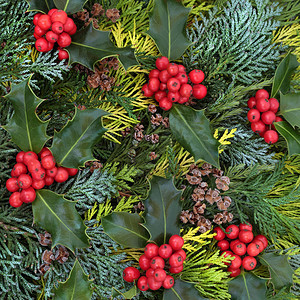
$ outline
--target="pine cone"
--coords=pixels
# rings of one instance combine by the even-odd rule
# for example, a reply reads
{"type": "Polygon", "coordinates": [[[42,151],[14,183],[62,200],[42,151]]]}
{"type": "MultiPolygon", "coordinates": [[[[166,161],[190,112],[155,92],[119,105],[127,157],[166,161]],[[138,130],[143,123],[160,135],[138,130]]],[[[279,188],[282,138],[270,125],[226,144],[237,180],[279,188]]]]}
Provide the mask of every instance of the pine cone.
{"type": "Polygon", "coordinates": [[[134,129],[136,132],[139,131],[143,131],[144,127],[142,124],[137,124],[134,128],[134,129]]]}
{"type": "Polygon", "coordinates": [[[162,117],[160,114],[156,114],[155,117],[153,114],[151,117],[151,123],[156,126],[159,126],[161,123],[163,118],[162,117]]]}
{"type": "Polygon", "coordinates": [[[50,264],[45,263],[41,265],[39,269],[40,274],[43,275],[50,269],[50,264]]]}
{"type": "Polygon", "coordinates": [[[193,212],[196,216],[196,214],[200,214],[200,215],[204,214],[206,206],[205,203],[201,203],[201,201],[199,201],[194,205],[193,210],[193,212]]]}
{"type": "Polygon", "coordinates": [[[87,81],[88,85],[92,88],[97,88],[99,87],[101,82],[100,75],[98,73],[94,73],[94,74],[88,76],[87,81]]]}
{"type": "Polygon", "coordinates": [[[42,246],[46,246],[51,245],[52,241],[51,236],[51,234],[45,231],[45,233],[43,234],[40,233],[38,234],[39,238],[39,242],[42,246]]]}
{"type": "Polygon", "coordinates": [[[222,176],[223,175],[223,171],[216,168],[213,168],[212,170],[213,176],[217,178],[222,176]]]}
{"type": "Polygon", "coordinates": [[[134,139],[138,141],[141,141],[144,137],[143,132],[141,131],[136,131],[134,134],[134,139]]]}
{"type": "Polygon", "coordinates": [[[224,213],[223,211],[223,216],[224,222],[222,223],[231,222],[233,219],[233,214],[228,212],[229,211],[225,211],[224,213]]]}
{"type": "Polygon", "coordinates": [[[130,130],[131,132],[130,127],[126,127],[124,131],[121,131],[122,136],[125,137],[129,134],[130,134],[130,130]]]}
{"type": "Polygon", "coordinates": [[[55,260],[56,260],[60,263],[62,264],[68,260],[69,254],[68,250],[63,246],[58,246],[58,248],[55,253],[55,260]]]}
{"type": "Polygon", "coordinates": [[[197,187],[199,188],[195,188],[192,195],[192,199],[195,201],[199,201],[200,199],[200,201],[204,200],[205,192],[205,190],[201,188],[197,187]]]}
{"type": "Polygon", "coordinates": [[[222,200],[221,196],[219,196],[219,191],[216,189],[212,190],[211,188],[206,192],[205,199],[205,200],[209,202],[211,205],[215,202],[217,202],[221,200],[222,200]]]}
{"type": "Polygon", "coordinates": [[[42,255],[42,260],[47,264],[51,264],[53,260],[55,260],[53,252],[50,250],[45,250],[42,255]]]}
{"type": "Polygon", "coordinates": [[[181,222],[185,224],[189,222],[193,224],[195,223],[193,222],[191,222],[194,216],[193,213],[187,210],[183,211],[182,210],[180,217],[181,222]]]}
{"type": "Polygon", "coordinates": [[[106,12],[106,17],[108,18],[114,23],[120,18],[119,11],[118,9],[114,8],[112,9],[108,9],[106,12]]]}
{"type": "Polygon", "coordinates": [[[148,107],[148,111],[153,114],[157,111],[157,109],[155,105],[154,104],[150,104],[148,107]]]}
{"type": "Polygon", "coordinates": [[[157,134],[152,134],[150,137],[152,143],[155,144],[159,142],[159,135],[157,134]]]}
{"type": "Polygon", "coordinates": [[[104,16],[105,12],[105,11],[102,6],[103,5],[98,4],[100,3],[95,3],[92,8],[91,13],[94,16],[104,16]]]}
{"type": "Polygon", "coordinates": [[[157,158],[157,154],[155,152],[151,152],[150,155],[150,160],[155,160],[157,158]]]}
{"type": "Polygon", "coordinates": [[[223,214],[221,213],[217,213],[214,217],[213,222],[219,225],[223,223],[223,214]]]}
{"type": "Polygon", "coordinates": [[[209,230],[210,230],[212,225],[210,221],[209,220],[202,216],[201,217],[197,223],[197,225],[199,228],[199,232],[204,233],[209,230]]]}
{"type": "Polygon", "coordinates": [[[221,190],[226,191],[229,189],[230,179],[226,176],[222,176],[218,178],[216,178],[216,187],[221,190]]]}
{"type": "Polygon", "coordinates": [[[166,117],[162,120],[162,124],[165,128],[169,128],[170,127],[169,123],[169,119],[170,118],[166,117]]]}

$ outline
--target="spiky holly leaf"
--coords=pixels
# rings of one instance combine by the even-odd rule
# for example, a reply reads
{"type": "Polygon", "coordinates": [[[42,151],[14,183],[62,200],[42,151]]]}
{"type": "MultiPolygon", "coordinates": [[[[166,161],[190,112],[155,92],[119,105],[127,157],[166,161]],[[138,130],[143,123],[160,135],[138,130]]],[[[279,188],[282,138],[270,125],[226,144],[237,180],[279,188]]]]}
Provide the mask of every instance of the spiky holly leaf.
{"type": "Polygon", "coordinates": [[[181,1],[173,0],[155,0],[154,8],[150,15],[149,31],[147,33],[153,38],[159,49],[161,54],[167,57],[171,60],[175,60],[182,56],[184,52],[191,43],[188,39],[186,35],[186,24],[189,13],[191,9],[190,8],[186,8],[182,5],[181,1]]]}
{"type": "Polygon", "coordinates": [[[172,109],[171,109],[169,118],[170,124],[170,128],[175,138],[181,145],[184,148],[191,153],[194,157],[195,161],[200,159],[205,161],[219,168],[219,157],[218,148],[219,144],[218,140],[214,138],[210,128],[210,124],[208,119],[204,116],[204,110],[195,110],[189,107],[182,105],[173,105],[172,109]]]}
{"type": "Polygon", "coordinates": [[[294,129],[290,124],[284,121],[280,122],[275,122],[274,124],[276,129],[285,139],[287,143],[289,156],[293,155],[294,154],[300,154],[300,134],[299,130],[294,129]]]}
{"type": "Polygon", "coordinates": [[[114,212],[106,216],[101,219],[101,223],[103,227],[105,233],[111,238],[119,244],[131,248],[141,248],[145,247],[147,242],[149,239],[149,234],[145,228],[140,225],[141,221],[141,217],[137,214],[130,213],[124,212],[114,212]]]}
{"type": "Polygon", "coordinates": [[[241,274],[230,281],[228,285],[232,300],[251,300],[256,299],[263,300],[267,299],[266,296],[266,290],[267,292],[266,284],[267,280],[258,277],[250,272],[242,272],[241,274]]]}
{"type": "Polygon", "coordinates": [[[151,235],[151,239],[159,244],[167,243],[169,238],[173,235],[180,233],[179,218],[181,211],[181,207],[180,198],[182,194],[182,191],[177,190],[174,184],[172,179],[166,179],[154,175],[150,183],[151,187],[149,194],[146,200],[144,201],[145,211],[143,216],[146,222],[142,225],[149,231],[151,235]]]}
{"type": "Polygon", "coordinates": [[[2,127],[9,132],[15,144],[23,151],[33,151],[37,153],[39,152],[50,137],[46,134],[46,130],[49,120],[48,122],[44,122],[39,119],[36,113],[36,109],[43,101],[34,94],[29,85],[30,78],[12,87],[12,91],[6,96],[10,101],[14,109],[14,113],[13,116],[7,125],[2,127]]]}
{"type": "Polygon", "coordinates": [[[70,168],[77,168],[85,165],[85,162],[95,160],[92,154],[92,148],[95,143],[101,139],[106,130],[102,125],[101,117],[105,116],[108,113],[100,109],[87,109],[85,110],[76,110],[75,115],[72,120],[68,122],[64,128],[59,132],[55,132],[52,145],[50,149],[57,163],[57,164],[70,168]]]}
{"type": "Polygon", "coordinates": [[[77,13],[75,12],[81,11],[84,5],[87,0],[54,0],[54,2],[57,8],[61,10],[63,10],[68,14],[77,13]]]}
{"type": "Polygon", "coordinates": [[[114,288],[112,288],[112,297],[114,298],[118,296],[123,296],[125,300],[126,299],[130,299],[134,298],[137,294],[137,287],[135,286],[134,285],[131,289],[126,292],[123,293],[114,288]]]}
{"type": "Polygon", "coordinates": [[[56,7],[55,6],[53,0],[26,0],[30,6],[29,9],[29,11],[42,11],[40,12],[48,13],[49,10],[56,7]]]}
{"type": "Polygon", "coordinates": [[[201,296],[200,296],[199,292],[195,289],[194,284],[187,282],[183,281],[179,278],[175,280],[175,282],[174,286],[170,289],[164,289],[163,296],[163,300],[187,300],[185,299],[194,300],[203,300],[208,299],[201,296]]]}
{"type": "Polygon", "coordinates": [[[298,126],[296,127],[300,128],[300,117],[299,119],[300,113],[300,93],[290,93],[285,95],[281,93],[280,94],[280,110],[279,114],[283,116],[287,122],[289,122],[293,127],[298,126]]]}
{"type": "Polygon", "coordinates": [[[120,48],[116,47],[111,41],[109,37],[109,32],[97,30],[92,26],[91,22],[86,28],[78,32],[72,36],[72,42],[68,49],[70,55],[70,59],[71,63],[77,62],[91,69],[93,69],[94,64],[98,61],[103,59],[107,57],[116,56],[120,61],[126,69],[133,65],[137,65],[138,63],[134,54],[134,50],[130,47],[120,48]]]}
{"type": "Polygon", "coordinates": [[[276,70],[273,82],[271,94],[271,97],[276,97],[279,93],[280,92],[284,94],[288,93],[290,89],[290,84],[292,75],[299,65],[298,61],[296,56],[290,53],[281,61],[276,70]]]}
{"type": "Polygon", "coordinates": [[[84,248],[89,247],[89,242],[85,231],[87,227],[84,224],[82,219],[75,208],[75,202],[66,200],[63,196],[55,193],[49,190],[45,190],[37,190],[36,194],[36,198],[32,205],[33,210],[34,222],[52,235],[52,247],[58,244],[63,245],[67,247],[74,252],[76,248],[84,248]]]}
{"type": "Polygon", "coordinates": [[[88,275],[85,274],[80,264],[77,259],[76,260],[68,278],[65,282],[60,283],[58,287],[55,292],[55,296],[54,296],[53,300],[90,300],[92,296],[92,291],[90,286],[91,282],[88,278],[88,275]]]}
{"type": "Polygon", "coordinates": [[[260,263],[263,265],[267,266],[271,276],[270,282],[272,283],[275,289],[275,290],[279,290],[284,287],[288,288],[289,289],[292,287],[293,283],[293,276],[294,272],[290,265],[288,261],[288,256],[286,255],[281,255],[274,253],[264,253],[263,255],[259,256],[260,263]]]}

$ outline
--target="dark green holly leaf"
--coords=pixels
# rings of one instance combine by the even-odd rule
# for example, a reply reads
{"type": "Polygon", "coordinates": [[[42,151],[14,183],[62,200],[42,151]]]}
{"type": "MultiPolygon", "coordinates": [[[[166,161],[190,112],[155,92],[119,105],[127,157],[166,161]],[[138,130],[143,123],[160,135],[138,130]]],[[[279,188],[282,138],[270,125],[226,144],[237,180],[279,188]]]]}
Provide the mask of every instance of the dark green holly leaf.
{"type": "Polygon", "coordinates": [[[159,244],[163,244],[168,242],[168,240],[172,235],[180,233],[179,218],[181,211],[181,206],[180,199],[182,191],[177,190],[173,183],[173,179],[166,179],[161,177],[153,176],[153,177],[150,183],[151,184],[151,188],[147,199],[144,201],[145,211],[143,216],[145,220],[143,226],[147,228],[151,235],[151,239],[159,244]]]}
{"type": "Polygon", "coordinates": [[[175,60],[182,56],[184,52],[191,43],[188,39],[186,35],[186,24],[190,8],[186,8],[182,5],[181,1],[171,0],[155,0],[154,8],[150,15],[150,21],[148,34],[153,38],[159,49],[161,54],[169,58],[169,60],[175,60]]]}
{"type": "Polygon", "coordinates": [[[291,93],[284,95],[280,92],[280,115],[284,116],[285,120],[291,124],[294,128],[296,126],[300,128],[300,117],[299,119],[300,113],[300,93],[291,93]]]}
{"type": "Polygon", "coordinates": [[[293,276],[294,272],[290,265],[288,261],[288,256],[286,255],[281,255],[274,253],[264,253],[263,255],[259,256],[260,263],[268,267],[271,277],[270,281],[273,285],[275,289],[275,290],[279,290],[284,287],[288,288],[289,289],[292,287],[293,283],[293,276]]]}
{"type": "Polygon", "coordinates": [[[46,133],[46,129],[49,122],[44,122],[40,120],[36,114],[36,110],[43,100],[38,98],[32,91],[29,85],[29,80],[24,81],[17,85],[14,85],[10,94],[6,96],[10,101],[14,109],[14,113],[13,116],[9,122],[4,128],[9,132],[14,142],[18,147],[24,151],[33,151],[37,153],[40,151],[46,142],[50,137],[46,133]]]}
{"type": "Polygon", "coordinates": [[[64,199],[62,195],[57,194],[49,190],[38,190],[36,193],[36,198],[32,205],[33,210],[34,222],[52,235],[52,247],[58,244],[63,245],[67,247],[74,252],[76,248],[84,248],[89,247],[89,242],[86,233],[86,227],[84,224],[82,219],[75,208],[75,202],[64,199]]]}
{"type": "Polygon", "coordinates": [[[94,64],[98,61],[104,58],[112,56],[117,56],[120,61],[126,69],[133,65],[137,65],[138,63],[134,54],[134,50],[130,47],[120,48],[116,47],[111,41],[109,37],[109,32],[97,30],[93,28],[92,23],[90,23],[86,28],[82,30],[77,32],[72,38],[72,42],[68,49],[70,55],[70,59],[71,63],[77,62],[91,69],[93,69],[94,64]]]}
{"type": "Polygon", "coordinates": [[[124,212],[114,212],[106,216],[101,219],[101,223],[106,234],[115,241],[119,244],[131,248],[141,248],[145,247],[147,242],[149,239],[149,234],[145,228],[140,225],[141,221],[141,217],[137,214],[130,213],[124,212]]]}
{"type": "Polygon", "coordinates": [[[266,284],[267,280],[263,279],[260,278],[250,272],[244,272],[242,273],[229,282],[228,287],[229,285],[229,292],[232,296],[231,300],[252,300],[256,299],[263,300],[267,299],[266,296],[266,289],[267,291],[266,284]]]}
{"type": "Polygon", "coordinates": [[[288,93],[290,89],[290,85],[291,77],[293,73],[297,68],[299,65],[298,61],[296,56],[290,53],[281,61],[281,62],[278,66],[275,73],[273,84],[272,88],[271,97],[277,97],[275,96],[279,94],[279,91],[284,94],[288,93]]]}
{"type": "Polygon", "coordinates": [[[30,6],[29,9],[29,11],[42,11],[40,12],[48,13],[49,10],[56,7],[55,6],[53,0],[26,0],[30,6]]]}
{"type": "Polygon", "coordinates": [[[107,113],[100,109],[88,109],[84,110],[77,110],[73,119],[67,123],[65,127],[59,132],[55,132],[52,145],[50,149],[57,163],[57,164],[70,168],[77,168],[85,165],[85,162],[95,160],[92,154],[92,148],[95,143],[101,139],[106,130],[102,125],[101,117],[106,115],[107,113]]]}
{"type": "Polygon", "coordinates": [[[76,260],[68,278],[65,282],[59,284],[59,286],[56,290],[53,300],[90,300],[92,297],[92,291],[90,286],[91,282],[88,279],[88,275],[85,274],[80,264],[77,259],[76,260]]]}
{"type": "Polygon", "coordinates": [[[175,280],[175,282],[174,286],[170,289],[164,289],[163,296],[163,300],[203,300],[208,299],[201,296],[200,296],[199,292],[195,289],[194,284],[183,281],[179,278],[175,280]]]}
{"type": "Polygon", "coordinates": [[[121,292],[114,288],[112,290],[112,297],[114,298],[121,295],[122,297],[123,295],[124,299],[131,299],[136,296],[137,292],[137,287],[135,286],[134,285],[131,289],[124,293],[121,292]]]}
{"type": "Polygon", "coordinates": [[[182,105],[173,105],[173,106],[170,112],[170,127],[173,134],[175,138],[181,145],[183,147],[193,155],[195,160],[196,161],[200,159],[205,161],[219,168],[219,155],[218,150],[219,142],[213,136],[211,132],[209,120],[204,116],[204,110],[195,110],[189,107],[182,105]]]}
{"type": "Polygon", "coordinates": [[[276,129],[285,139],[287,143],[289,156],[293,155],[294,154],[300,154],[300,135],[299,131],[295,129],[285,121],[281,121],[283,122],[278,122],[274,123],[276,129]]]}
{"type": "Polygon", "coordinates": [[[81,10],[84,4],[87,0],[54,0],[55,6],[59,9],[63,10],[68,14],[73,14],[81,10]]]}

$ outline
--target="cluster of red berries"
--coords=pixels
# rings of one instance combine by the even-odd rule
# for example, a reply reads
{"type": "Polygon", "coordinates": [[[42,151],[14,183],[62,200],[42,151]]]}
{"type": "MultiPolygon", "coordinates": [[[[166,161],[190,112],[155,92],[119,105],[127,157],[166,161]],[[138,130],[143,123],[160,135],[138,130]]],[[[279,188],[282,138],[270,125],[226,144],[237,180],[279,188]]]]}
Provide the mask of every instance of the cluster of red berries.
{"type": "Polygon", "coordinates": [[[36,39],[35,46],[38,51],[43,52],[47,52],[52,50],[54,46],[55,42],[57,42],[59,51],[58,58],[59,60],[68,59],[69,55],[67,51],[63,49],[71,44],[71,35],[75,34],[77,30],[77,27],[72,19],[68,17],[66,12],[62,10],[55,9],[51,9],[47,14],[37,13],[34,17],[33,22],[35,26],[34,32],[34,36],[36,39]]]}
{"type": "Polygon", "coordinates": [[[183,263],[186,258],[186,254],[182,247],[184,243],[183,238],[178,235],[172,235],[169,240],[169,244],[164,244],[159,247],[153,243],[148,243],[144,250],[144,254],[139,257],[139,265],[142,270],[146,271],[145,276],[140,276],[140,272],[137,268],[131,267],[124,268],[123,277],[125,281],[132,282],[138,279],[137,286],[141,291],[145,291],[149,289],[153,290],[157,290],[163,286],[166,289],[171,289],[175,282],[173,276],[166,273],[168,272],[174,274],[180,273],[183,269],[183,263]],[[168,259],[167,263],[164,262],[168,259]]]}
{"type": "Polygon", "coordinates": [[[271,144],[278,142],[278,134],[273,123],[283,121],[281,117],[275,115],[278,111],[279,105],[279,101],[274,98],[269,98],[269,94],[265,89],[261,89],[256,92],[255,97],[250,98],[247,103],[250,109],[247,115],[248,119],[251,123],[251,129],[262,137],[263,137],[266,143],[271,144]]]}
{"type": "Polygon", "coordinates": [[[43,148],[38,155],[34,152],[30,151],[26,152],[22,151],[17,154],[16,159],[17,162],[14,166],[11,172],[11,177],[6,182],[6,189],[12,193],[9,199],[10,206],[19,207],[24,203],[30,203],[34,201],[36,197],[36,193],[35,190],[42,189],[45,185],[50,186],[55,181],[60,183],[66,181],[69,176],[75,176],[79,170],[74,168],[56,167],[56,163],[51,151],[47,148],[43,148]]]}
{"type": "Polygon", "coordinates": [[[141,88],[146,97],[151,97],[153,96],[163,110],[170,110],[174,101],[175,102],[182,104],[186,103],[192,95],[197,99],[201,99],[205,97],[207,93],[207,89],[204,85],[200,84],[204,79],[204,73],[200,70],[194,69],[187,75],[184,66],[180,64],[170,63],[167,57],[158,57],[156,61],[156,69],[151,70],[149,74],[149,81],[141,88]]]}
{"type": "Polygon", "coordinates": [[[224,255],[224,257],[230,256],[235,258],[229,263],[225,264],[229,266],[227,271],[232,273],[229,276],[234,277],[238,276],[241,272],[241,266],[246,270],[251,271],[256,267],[257,263],[255,257],[260,253],[267,247],[268,243],[267,238],[263,235],[258,235],[254,237],[252,230],[252,224],[240,224],[239,227],[235,225],[229,225],[226,229],[227,234],[219,227],[215,227],[214,231],[217,235],[213,237],[218,241],[217,245],[224,255]],[[227,240],[225,239],[227,236],[227,240]]]}

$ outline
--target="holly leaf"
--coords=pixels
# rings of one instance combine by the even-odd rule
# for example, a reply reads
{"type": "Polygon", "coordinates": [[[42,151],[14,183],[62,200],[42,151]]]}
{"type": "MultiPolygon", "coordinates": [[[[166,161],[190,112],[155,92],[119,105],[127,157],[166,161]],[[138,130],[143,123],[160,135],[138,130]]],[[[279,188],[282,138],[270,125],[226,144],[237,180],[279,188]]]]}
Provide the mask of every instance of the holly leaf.
{"type": "Polygon", "coordinates": [[[49,190],[41,190],[36,191],[36,198],[32,205],[33,210],[34,222],[39,226],[51,233],[52,239],[52,247],[58,244],[63,245],[67,247],[74,252],[76,248],[84,248],[89,247],[89,242],[85,231],[87,227],[84,224],[82,219],[75,208],[75,202],[64,199],[62,195],[57,194],[49,190]]]}
{"type": "Polygon", "coordinates": [[[280,122],[275,122],[274,124],[277,131],[283,136],[287,143],[289,156],[293,155],[294,154],[300,154],[300,135],[299,131],[294,129],[291,125],[284,121],[280,122]]]}
{"type": "Polygon", "coordinates": [[[112,297],[114,298],[121,295],[122,297],[123,295],[124,299],[130,299],[134,298],[137,294],[137,289],[135,285],[132,288],[126,292],[123,293],[119,291],[115,288],[113,286],[112,291],[112,297]]]}
{"type": "Polygon", "coordinates": [[[68,278],[65,282],[59,284],[58,288],[56,289],[55,294],[53,300],[90,300],[92,297],[92,291],[90,286],[91,282],[88,279],[88,275],[85,274],[80,264],[77,259],[76,260],[68,278]]]}
{"type": "Polygon", "coordinates": [[[296,126],[300,128],[300,117],[299,119],[300,111],[300,93],[290,93],[285,95],[281,93],[280,94],[280,110],[279,115],[283,115],[287,122],[288,122],[294,127],[296,126]]]}
{"type": "Polygon", "coordinates": [[[141,217],[137,214],[124,212],[114,212],[106,216],[101,219],[101,223],[103,227],[104,231],[108,236],[119,244],[131,248],[145,248],[146,244],[149,239],[149,234],[145,228],[140,225],[141,221],[141,217]]]}
{"type": "Polygon", "coordinates": [[[60,132],[55,132],[52,145],[50,149],[57,163],[57,164],[70,168],[77,168],[81,166],[84,166],[86,161],[96,160],[95,159],[92,154],[92,148],[95,143],[100,140],[107,129],[102,126],[101,117],[106,115],[108,113],[100,109],[88,109],[84,110],[76,110],[75,115],[72,120],[67,123],[60,132]]]}
{"type": "Polygon", "coordinates": [[[138,63],[134,54],[134,50],[130,47],[120,48],[116,47],[111,41],[109,37],[109,32],[97,30],[92,26],[91,22],[86,28],[78,32],[72,36],[72,42],[68,49],[70,55],[70,59],[71,63],[77,62],[91,69],[93,69],[94,64],[98,61],[103,59],[107,57],[116,56],[126,69],[133,65],[137,65],[138,63]]]}
{"type": "Polygon", "coordinates": [[[184,148],[191,153],[194,157],[195,161],[200,159],[205,161],[219,168],[219,155],[218,150],[219,142],[213,136],[211,132],[209,120],[204,116],[204,110],[195,110],[189,107],[182,105],[173,105],[172,109],[171,109],[169,118],[171,130],[175,138],[181,145],[184,148]]]}
{"type": "Polygon", "coordinates": [[[284,287],[291,288],[293,284],[293,276],[294,272],[290,265],[288,261],[288,256],[286,255],[281,255],[274,253],[264,253],[263,255],[259,256],[260,263],[268,267],[271,277],[270,281],[273,285],[275,289],[275,290],[279,290],[284,287]]]}
{"type": "Polygon", "coordinates": [[[84,5],[87,0],[54,0],[54,2],[57,8],[61,10],[63,10],[68,14],[72,14],[82,10],[82,9],[84,5]]]}
{"type": "Polygon", "coordinates": [[[185,8],[181,3],[181,1],[171,0],[155,0],[154,7],[150,15],[150,21],[148,34],[153,38],[158,47],[161,54],[169,58],[169,60],[175,60],[182,56],[187,48],[191,43],[188,39],[186,35],[186,24],[189,13],[191,9],[189,8],[185,8]]]}
{"type": "Polygon", "coordinates": [[[280,92],[284,94],[288,93],[290,89],[291,76],[300,64],[298,63],[297,58],[296,56],[290,53],[281,61],[276,70],[273,82],[271,94],[271,98],[274,97],[280,92]]]}
{"type": "Polygon", "coordinates": [[[195,288],[193,284],[183,281],[179,278],[175,280],[175,282],[174,286],[170,289],[164,289],[163,296],[163,300],[187,300],[185,299],[192,300],[204,300],[208,298],[203,298],[195,288]]]}
{"type": "Polygon", "coordinates": [[[251,300],[256,299],[263,300],[267,299],[266,296],[266,281],[268,280],[262,279],[260,278],[250,272],[245,272],[231,280],[228,285],[229,289],[229,293],[231,294],[231,299],[234,300],[251,300]]]}
{"type": "Polygon", "coordinates": [[[145,211],[143,216],[146,222],[142,225],[150,232],[151,239],[159,244],[167,243],[169,238],[173,235],[180,233],[180,227],[178,222],[181,211],[181,206],[180,199],[182,191],[177,190],[173,183],[173,179],[166,179],[161,177],[153,176],[153,177],[150,183],[151,187],[148,197],[144,202],[145,211]]]}
{"type": "Polygon", "coordinates": [[[9,132],[14,143],[23,151],[33,151],[37,153],[41,150],[46,142],[50,137],[46,133],[46,129],[49,121],[44,122],[39,119],[36,113],[36,109],[43,101],[34,94],[29,85],[30,78],[16,85],[13,85],[12,90],[6,97],[10,100],[14,109],[14,113],[13,116],[7,125],[2,127],[9,132]]]}
{"type": "Polygon", "coordinates": [[[55,6],[53,0],[26,0],[30,6],[29,11],[40,11],[46,13],[48,13],[49,10],[56,7],[55,6]]]}

